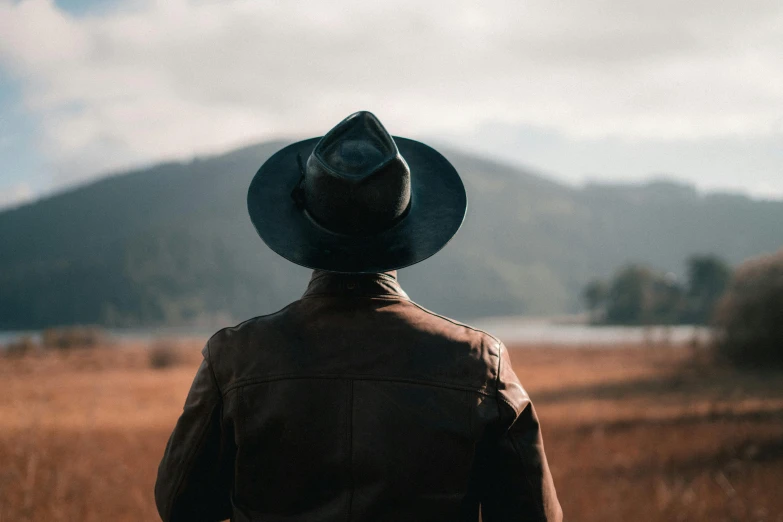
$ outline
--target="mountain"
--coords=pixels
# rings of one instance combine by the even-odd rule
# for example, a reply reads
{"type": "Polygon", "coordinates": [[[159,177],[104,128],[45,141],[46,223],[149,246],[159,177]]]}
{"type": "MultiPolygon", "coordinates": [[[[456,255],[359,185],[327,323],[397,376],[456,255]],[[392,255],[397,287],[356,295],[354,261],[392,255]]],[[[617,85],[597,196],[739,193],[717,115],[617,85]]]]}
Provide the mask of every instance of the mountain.
{"type": "MultiPolygon", "coordinates": [[[[217,325],[275,311],[303,293],[310,271],[290,264],[272,253],[255,234],[245,210],[246,190],[256,169],[285,143],[270,142],[187,163],[169,163],[110,177],[0,214],[0,329],[40,328],[51,325],[80,323],[128,326],[191,324],[217,325]]],[[[777,250],[783,243],[783,201],[757,201],[740,195],[701,195],[689,186],[660,181],[643,185],[589,185],[583,188],[568,187],[513,167],[452,151],[443,151],[464,178],[470,204],[465,225],[452,242],[434,258],[400,272],[400,280],[413,299],[444,314],[460,318],[501,315],[566,313],[580,310],[580,289],[591,277],[606,276],[625,262],[642,262],[659,269],[681,273],[686,259],[693,253],[715,253],[734,263],[753,255],[777,250]]]]}

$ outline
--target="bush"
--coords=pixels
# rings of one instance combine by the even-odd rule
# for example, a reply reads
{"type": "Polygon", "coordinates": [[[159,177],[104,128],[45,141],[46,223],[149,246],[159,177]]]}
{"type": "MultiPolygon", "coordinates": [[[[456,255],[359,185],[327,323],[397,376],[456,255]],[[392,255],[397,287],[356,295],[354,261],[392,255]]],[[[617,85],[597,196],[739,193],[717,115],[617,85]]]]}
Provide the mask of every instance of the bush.
{"type": "Polygon", "coordinates": [[[714,320],[716,331],[716,351],[719,356],[737,365],[744,366],[774,366],[783,367],[783,249],[774,254],[762,256],[745,262],[738,268],[717,308],[714,320]]]}
{"type": "Polygon", "coordinates": [[[6,356],[13,357],[20,357],[28,354],[35,350],[37,346],[34,340],[29,336],[24,336],[5,345],[4,353],[6,356]]]}
{"type": "Polygon", "coordinates": [[[52,349],[65,350],[76,348],[93,348],[106,343],[107,338],[103,331],[95,327],[63,327],[59,328],[50,328],[43,331],[42,336],[42,343],[44,347],[52,349]]]}
{"type": "Polygon", "coordinates": [[[156,341],[149,349],[149,364],[152,369],[164,369],[179,364],[181,357],[176,345],[170,342],[164,341],[156,341]]]}

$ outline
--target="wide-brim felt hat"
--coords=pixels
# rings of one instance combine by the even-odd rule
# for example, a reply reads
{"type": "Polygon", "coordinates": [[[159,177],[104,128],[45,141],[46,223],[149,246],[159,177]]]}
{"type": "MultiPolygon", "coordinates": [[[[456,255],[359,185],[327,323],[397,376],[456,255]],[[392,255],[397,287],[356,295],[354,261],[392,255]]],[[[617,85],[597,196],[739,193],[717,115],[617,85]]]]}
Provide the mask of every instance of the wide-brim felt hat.
{"type": "Polygon", "coordinates": [[[467,196],[459,174],[446,158],[433,148],[414,140],[390,135],[376,117],[368,112],[358,112],[351,115],[322,137],[311,138],[288,145],[269,158],[258,170],[249,187],[247,203],[251,220],[258,234],[273,251],[292,262],[305,267],[336,272],[371,273],[403,268],[427,259],[446,245],[461,227],[467,208],[467,196]]]}

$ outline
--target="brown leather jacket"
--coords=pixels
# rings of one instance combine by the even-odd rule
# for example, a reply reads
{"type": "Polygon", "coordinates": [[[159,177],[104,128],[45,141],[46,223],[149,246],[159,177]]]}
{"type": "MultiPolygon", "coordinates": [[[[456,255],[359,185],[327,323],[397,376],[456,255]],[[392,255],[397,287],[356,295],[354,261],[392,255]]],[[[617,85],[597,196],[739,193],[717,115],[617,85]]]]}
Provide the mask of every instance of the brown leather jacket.
{"type": "Polygon", "coordinates": [[[303,298],[274,314],[253,319],[214,334],[203,350],[204,357],[160,465],[154,496],[163,521],[354,521],[477,521],[480,508],[483,521],[561,521],[562,515],[544,452],[539,425],[533,406],[513,371],[504,345],[491,335],[427,311],[411,301],[396,281],[396,273],[352,275],[316,271],[303,298]]]}

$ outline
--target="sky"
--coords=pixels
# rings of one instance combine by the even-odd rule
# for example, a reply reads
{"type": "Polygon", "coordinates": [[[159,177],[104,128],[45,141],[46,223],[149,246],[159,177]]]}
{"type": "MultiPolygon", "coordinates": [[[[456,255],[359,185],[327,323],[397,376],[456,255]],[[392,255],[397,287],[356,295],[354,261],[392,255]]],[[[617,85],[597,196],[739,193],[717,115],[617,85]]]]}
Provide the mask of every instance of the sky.
{"type": "Polygon", "coordinates": [[[783,3],[778,0],[534,0],[427,0],[306,2],[297,0],[0,0],[0,208],[13,206],[115,172],[162,161],[208,155],[266,139],[319,136],[355,110],[372,110],[392,133],[457,148],[520,165],[571,185],[593,182],[638,182],[661,177],[690,183],[703,191],[740,191],[761,198],[783,198],[783,3]]]}

